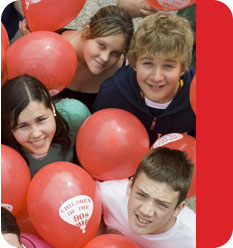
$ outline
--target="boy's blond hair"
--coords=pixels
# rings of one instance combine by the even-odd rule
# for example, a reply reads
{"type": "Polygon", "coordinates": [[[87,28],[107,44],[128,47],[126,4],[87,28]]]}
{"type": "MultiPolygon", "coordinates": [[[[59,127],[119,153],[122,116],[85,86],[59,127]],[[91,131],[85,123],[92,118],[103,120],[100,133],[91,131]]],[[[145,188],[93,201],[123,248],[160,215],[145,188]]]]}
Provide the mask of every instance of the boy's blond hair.
{"type": "Polygon", "coordinates": [[[193,45],[194,40],[194,36],[192,31],[190,22],[186,19],[179,16],[175,14],[166,14],[156,13],[156,14],[145,17],[139,26],[133,37],[128,54],[129,64],[133,67],[135,67],[137,59],[142,55],[154,55],[162,57],[168,59],[179,59],[181,63],[181,67],[183,72],[188,70],[191,62],[193,45]]]}

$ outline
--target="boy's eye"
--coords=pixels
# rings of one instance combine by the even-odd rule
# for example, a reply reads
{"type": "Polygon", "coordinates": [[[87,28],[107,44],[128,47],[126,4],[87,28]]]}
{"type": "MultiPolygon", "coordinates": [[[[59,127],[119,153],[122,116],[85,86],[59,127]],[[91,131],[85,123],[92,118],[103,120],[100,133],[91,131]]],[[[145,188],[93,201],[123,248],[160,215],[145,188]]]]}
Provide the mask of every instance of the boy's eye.
{"type": "Polygon", "coordinates": [[[168,206],[162,203],[159,203],[159,206],[163,208],[168,208],[168,206]]]}
{"type": "Polygon", "coordinates": [[[164,67],[167,68],[174,68],[174,66],[170,64],[165,64],[164,67]]]}
{"type": "Polygon", "coordinates": [[[153,65],[152,62],[146,61],[148,62],[143,62],[143,65],[147,65],[148,66],[153,65]]]}
{"type": "Polygon", "coordinates": [[[141,198],[145,198],[145,195],[143,193],[138,192],[136,193],[138,197],[139,196],[141,198]]]}

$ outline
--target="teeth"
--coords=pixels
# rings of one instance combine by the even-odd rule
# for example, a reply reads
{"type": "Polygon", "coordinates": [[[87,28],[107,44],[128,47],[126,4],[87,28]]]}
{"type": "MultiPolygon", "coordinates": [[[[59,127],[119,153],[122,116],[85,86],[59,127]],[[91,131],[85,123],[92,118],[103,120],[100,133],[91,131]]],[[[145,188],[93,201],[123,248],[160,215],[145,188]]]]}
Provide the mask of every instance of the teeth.
{"type": "Polygon", "coordinates": [[[38,141],[30,142],[34,145],[37,146],[41,145],[44,141],[44,139],[42,139],[38,141]]]}
{"type": "Polygon", "coordinates": [[[160,86],[153,86],[151,87],[156,89],[160,88],[160,86]]]}
{"type": "Polygon", "coordinates": [[[146,224],[150,223],[151,222],[143,219],[139,216],[138,215],[138,219],[141,223],[146,224]]]}

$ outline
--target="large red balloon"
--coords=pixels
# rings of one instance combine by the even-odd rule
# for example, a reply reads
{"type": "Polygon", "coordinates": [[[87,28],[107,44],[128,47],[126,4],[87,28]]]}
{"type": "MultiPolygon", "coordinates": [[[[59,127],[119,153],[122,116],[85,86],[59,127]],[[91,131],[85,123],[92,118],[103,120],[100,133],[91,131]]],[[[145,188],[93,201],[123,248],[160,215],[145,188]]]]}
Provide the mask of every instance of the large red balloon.
{"type": "Polygon", "coordinates": [[[28,74],[35,77],[45,84],[52,93],[54,95],[64,89],[70,82],[76,70],[77,60],[76,52],[70,43],[62,36],[56,33],[48,31],[38,31],[26,35],[18,39],[9,47],[6,54],[8,80],[23,74],[28,74]]]}
{"type": "Polygon", "coordinates": [[[95,178],[101,180],[110,180],[126,178],[134,174],[139,163],[143,157],[149,150],[149,140],[147,132],[142,123],[133,115],[125,110],[110,108],[101,110],[91,115],[83,124],[79,130],[76,141],[76,148],[79,160],[84,168],[95,178]]]}
{"type": "Polygon", "coordinates": [[[27,192],[31,179],[29,169],[27,164],[21,155],[17,151],[10,147],[5,145],[1,145],[1,203],[9,210],[14,214],[18,212],[22,208],[26,201],[27,192]]]}
{"type": "Polygon", "coordinates": [[[161,0],[147,0],[147,1],[151,6],[152,7],[157,10],[175,11],[178,10],[188,7],[190,5],[195,3],[197,1],[195,0],[161,0]]]}
{"type": "Polygon", "coordinates": [[[196,139],[193,137],[189,135],[182,133],[171,133],[163,136],[158,139],[152,146],[152,148],[156,148],[162,146],[167,147],[171,149],[174,149],[183,151],[187,152],[188,157],[191,159],[194,165],[194,169],[190,187],[187,197],[188,198],[194,196],[196,192],[196,139]]]}
{"type": "Polygon", "coordinates": [[[104,234],[94,238],[93,240],[89,241],[87,245],[83,248],[140,248],[139,246],[132,241],[121,235],[113,234],[104,234]]]}
{"type": "Polygon", "coordinates": [[[193,112],[196,114],[196,75],[195,75],[191,83],[190,90],[190,101],[193,112]]]}
{"type": "Polygon", "coordinates": [[[6,30],[3,24],[1,22],[1,45],[5,51],[8,49],[9,45],[9,38],[6,30]]]}
{"type": "Polygon", "coordinates": [[[87,172],[77,165],[67,162],[54,162],[42,168],[33,178],[28,191],[27,204],[30,217],[34,226],[42,238],[54,247],[59,248],[83,248],[90,239],[94,238],[100,223],[102,211],[101,199],[95,183],[91,176],[87,172]]]}
{"type": "Polygon", "coordinates": [[[86,1],[87,0],[45,0],[21,0],[22,5],[25,17],[28,25],[31,31],[37,31],[42,30],[55,31],[66,26],[68,24],[75,18],[82,9],[86,1]]]}

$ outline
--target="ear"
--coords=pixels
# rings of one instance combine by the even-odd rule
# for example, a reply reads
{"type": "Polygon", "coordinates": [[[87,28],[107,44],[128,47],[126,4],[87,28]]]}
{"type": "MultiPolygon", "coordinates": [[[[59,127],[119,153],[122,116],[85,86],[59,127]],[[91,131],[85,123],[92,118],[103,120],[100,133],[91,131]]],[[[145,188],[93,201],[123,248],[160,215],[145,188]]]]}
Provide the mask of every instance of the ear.
{"type": "Polygon", "coordinates": [[[85,36],[89,33],[90,29],[90,26],[89,25],[85,25],[85,26],[82,31],[82,35],[85,36]]]}
{"type": "Polygon", "coordinates": [[[183,76],[185,72],[181,72],[180,77],[182,77],[183,76]]]}
{"type": "Polygon", "coordinates": [[[133,177],[131,177],[128,183],[126,191],[127,196],[130,196],[131,188],[132,190],[133,177]]]}
{"type": "Polygon", "coordinates": [[[131,66],[136,73],[137,71],[137,65],[136,67],[138,59],[137,57],[137,61],[136,59],[134,66],[131,66]]]}
{"type": "Polygon", "coordinates": [[[55,117],[56,115],[56,109],[54,105],[52,103],[52,111],[54,115],[55,117]]]}
{"type": "Polygon", "coordinates": [[[173,214],[174,218],[175,216],[176,218],[183,209],[186,205],[186,202],[184,201],[180,203],[173,214]]]}

